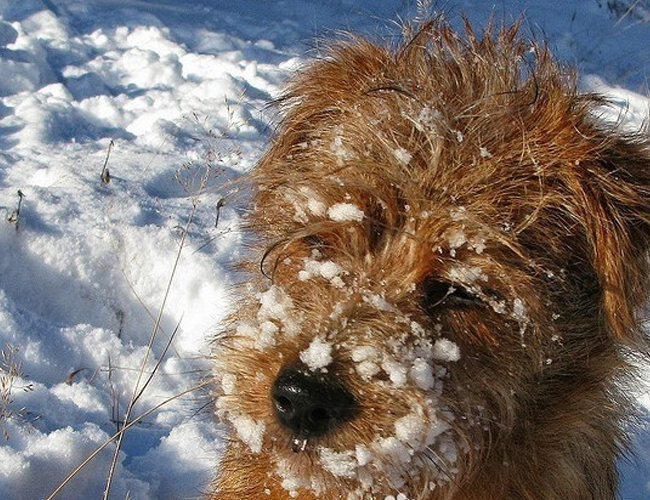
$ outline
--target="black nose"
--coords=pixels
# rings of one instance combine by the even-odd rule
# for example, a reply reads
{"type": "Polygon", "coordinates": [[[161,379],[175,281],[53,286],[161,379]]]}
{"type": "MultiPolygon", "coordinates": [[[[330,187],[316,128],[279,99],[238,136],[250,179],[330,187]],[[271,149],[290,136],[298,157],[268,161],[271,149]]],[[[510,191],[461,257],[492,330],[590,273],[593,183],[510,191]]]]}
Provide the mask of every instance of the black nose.
{"type": "Polygon", "coordinates": [[[339,424],[348,420],[353,416],[356,403],[350,393],[326,375],[318,375],[292,367],[286,367],[279,374],[272,388],[272,394],[277,417],[283,426],[292,432],[294,438],[306,439],[325,435],[339,424]]]}

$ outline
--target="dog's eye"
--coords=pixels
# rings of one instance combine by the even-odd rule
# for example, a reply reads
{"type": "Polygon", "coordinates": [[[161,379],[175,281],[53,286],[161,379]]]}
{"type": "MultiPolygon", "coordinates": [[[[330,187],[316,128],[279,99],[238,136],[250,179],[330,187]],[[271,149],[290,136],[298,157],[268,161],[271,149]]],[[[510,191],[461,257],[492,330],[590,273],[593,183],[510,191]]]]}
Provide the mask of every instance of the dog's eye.
{"type": "Polygon", "coordinates": [[[468,308],[483,305],[482,299],[464,287],[446,282],[437,280],[430,279],[425,281],[422,287],[422,298],[424,307],[428,310],[434,309],[438,306],[443,305],[454,308],[468,308]]]}
{"type": "Polygon", "coordinates": [[[324,239],[320,236],[316,234],[309,234],[303,238],[303,240],[308,247],[313,248],[320,248],[324,246],[324,239]]]}
{"type": "Polygon", "coordinates": [[[302,240],[303,242],[311,252],[316,251],[320,254],[324,254],[327,247],[327,243],[323,237],[317,234],[312,234],[305,236],[302,240]]]}

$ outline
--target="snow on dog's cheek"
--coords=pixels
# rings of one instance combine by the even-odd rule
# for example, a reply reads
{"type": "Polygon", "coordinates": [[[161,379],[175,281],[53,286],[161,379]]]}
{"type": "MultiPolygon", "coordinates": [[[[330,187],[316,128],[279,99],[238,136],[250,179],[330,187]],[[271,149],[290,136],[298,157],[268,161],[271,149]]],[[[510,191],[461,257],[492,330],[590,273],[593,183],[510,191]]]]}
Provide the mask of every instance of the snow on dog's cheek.
{"type": "Polygon", "coordinates": [[[262,450],[263,439],[266,426],[264,422],[256,421],[246,415],[232,416],[230,419],[241,441],[247,445],[253,453],[260,453],[262,450]]]}
{"type": "Polygon", "coordinates": [[[319,458],[321,463],[324,468],[335,476],[339,477],[352,478],[355,476],[357,468],[359,464],[353,451],[337,452],[327,448],[321,448],[319,454],[319,458]]]}

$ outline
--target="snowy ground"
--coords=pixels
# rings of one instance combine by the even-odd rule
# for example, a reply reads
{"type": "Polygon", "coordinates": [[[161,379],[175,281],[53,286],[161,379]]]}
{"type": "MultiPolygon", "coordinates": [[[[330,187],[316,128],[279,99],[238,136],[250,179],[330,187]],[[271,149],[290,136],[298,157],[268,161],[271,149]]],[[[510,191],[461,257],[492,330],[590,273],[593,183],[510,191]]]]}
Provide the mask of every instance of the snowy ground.
{"type": "MultiPolygon", "coordinates": [[[[291,0],[264,2],[257,0],[0,0],[0,350],[0,429],[7,439],[0,442],[0,499],[44,500],[80,461],[109,438],[123,419],[142,365],[149,374],[159,361],[160,367],[133,409],[131,419],[200,383],[208,366],[209,338],[230,307],[231,262],[237,258],[242,197],[235,194],[232,181],[256,162],[268,137],[269,112],[265,106],[298,59],[318,50],[318,38],[343,27],[373,36],[397,33],[390,21],[414,14],[413,0],[291,0]],[[99,175],[107,158],[111,181],[103,184],[99,175]],[[150,338],[160,310],[160,330],[150,338]]],[[[620,23],[594,0],[487,2],[478,0],[449,2],[451,17],[466,11],[474,22],[483,23],[491,13],[510,21],[525,11],[528,32],[547,38],[560,57],[579,66],[585,87],[599,89],[627,108],[629,123],[638,125],[650,108],[647,87],[650,70],[650,24],[641,24],[631,15],[620,23]]],[[[198,497],[213,475],[223,440],[199,390],[169,402],[134,426],[126,435],[113,480],[111,499],[159,500],[198,497]]],[[[72,500],[101,499],[112,455],[110,445],[55,498],[72,500]]],[[[650,432],[639,435],[639,460],[622,464],[624,500],[640,500],[650,498],[650,432]]],[[[640,388],[640,401],[650,408],[648,392],[640,388]]]]}

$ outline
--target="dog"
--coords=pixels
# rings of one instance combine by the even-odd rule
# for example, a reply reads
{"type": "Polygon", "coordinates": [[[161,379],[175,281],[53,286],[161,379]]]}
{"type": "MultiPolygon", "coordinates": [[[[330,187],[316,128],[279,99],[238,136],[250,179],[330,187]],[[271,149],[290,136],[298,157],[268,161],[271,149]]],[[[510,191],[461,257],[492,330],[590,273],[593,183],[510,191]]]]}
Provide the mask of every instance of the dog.
{"type": "Polygon", "coordinates": [[[520,27],[491,24],[480,34],[468,24],[457,32],[441,16],[409,30],[397,47],[386,47],[355,37],[331,43],[325,55],[296,73],[278,103],[282,118],[271,146],[249,177],[254,197],[247,225],[256,239],[242,267],[241,304],[215,342],[216,413],[229,427],[231,436],[209,499],[334,500],[613,500],[617,494],[616,460],[626,449],[635,408],[626,390],[649,345],[641,324],[648,291],[648,248],[650,241],[650,141],[644,132],[631,133],[600,118],[608,102],[598,95],[578,93],[575,72],[556,61],[544,44],[524,39],[520,27]]]}

